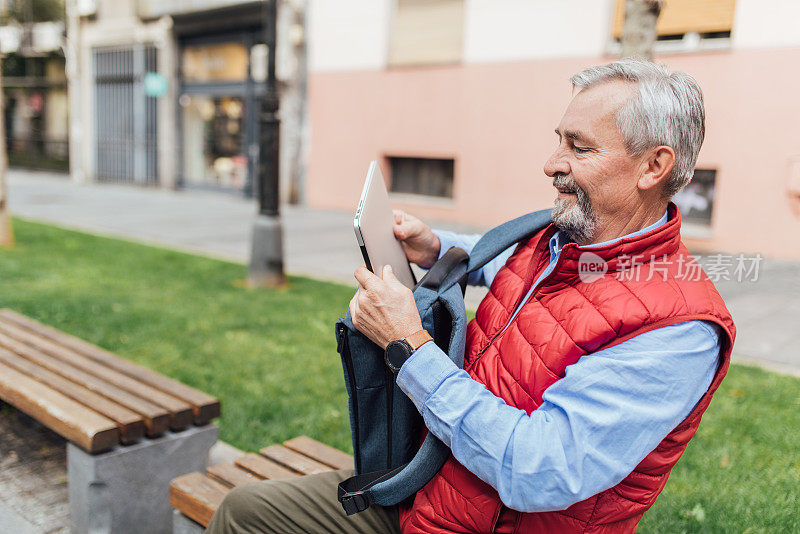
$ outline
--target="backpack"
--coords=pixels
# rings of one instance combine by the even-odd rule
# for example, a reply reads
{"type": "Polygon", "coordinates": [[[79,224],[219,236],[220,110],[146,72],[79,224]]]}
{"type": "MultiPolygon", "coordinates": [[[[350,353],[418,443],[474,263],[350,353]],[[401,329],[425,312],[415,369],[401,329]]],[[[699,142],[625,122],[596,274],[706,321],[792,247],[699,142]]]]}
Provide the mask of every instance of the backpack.
{"type": "MultiPolygon", "coordinates": [[[[338,485],[338,498],[348,516],[363,511],[371,505],[392,506],[416,494],[442,467],[450,454],[450,448],[429,432],[420,446],[419,441],[424,423],[414,404],[395,384],[395,376],[384,362],[384,351],[356,329],[349,313],[335,325],[337,349],[341,357],[348,400],[355,467],[355,475],[338,485]]],[[[467,275],[479,269],[512,245],[528,238],[551,222],[551,209],[526,214],[488,231],[476,244],[469,255],[462,249],[453,246],[434,264],[414,288],[413,294],[425,329],[431,334],[435,343],[458,367],[462,369],[466,340],[466,312],[464,303],[467,275]]]]}

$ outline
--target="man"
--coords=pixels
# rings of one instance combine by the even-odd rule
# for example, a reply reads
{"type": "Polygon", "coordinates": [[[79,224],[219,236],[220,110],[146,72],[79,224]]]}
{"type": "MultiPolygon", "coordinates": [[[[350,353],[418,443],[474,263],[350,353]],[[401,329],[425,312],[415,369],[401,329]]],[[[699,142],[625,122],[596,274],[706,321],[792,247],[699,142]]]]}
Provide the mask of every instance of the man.
{"type": "MultiPolygon", "coordinates": [[[[491,286],[469,325],[464,370],[458,370],[433,342],[419,345],[398,371],[397,383],[419,409],[429,430],[443,440],[454,453],[442,469],[410,502],[393,509],[374,508],[348,519],[336,508],[335,485],[350,474],[342,472],[286,483],[259,483],[231,493],[211,527],[227,525],[270,531],[447,533],[456,532],[631,532],[665,485],[670,470],[684,450],[727,369],[736,328],[713,284],[696,268],[680,239],[680,215],[669,199],[690,181],[704,134],[702,93],[693,78],[644,61],[630,59],[584,70],[571,78],[577,91],[555,131],[559,145],[543,168],[558,192],[551,225],[471,276],[470,282],[491,286]],[[581,269],[589,263],[600,269],[581,269]]],[[[360,286],[349,307],[355,326],[382,347],[418,333],[422,328],[412,295],[386,268],[380,278],[361,267],[354,273],[360,286]]],[[[411,261],[428,268],[453,243],[469,250],[477,238],[434,231],[415,218],[397,211],[395,232],[411,261]]]]}

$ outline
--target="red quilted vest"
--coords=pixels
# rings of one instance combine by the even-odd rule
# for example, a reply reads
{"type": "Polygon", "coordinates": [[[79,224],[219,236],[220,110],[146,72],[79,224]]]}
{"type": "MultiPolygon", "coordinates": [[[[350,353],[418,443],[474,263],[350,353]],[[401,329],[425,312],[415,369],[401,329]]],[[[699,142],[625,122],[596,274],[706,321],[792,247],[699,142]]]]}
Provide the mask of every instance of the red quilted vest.
{"type": "Polygon", "coordinates": [[[619,484],[560,512],[520,513],[504,506],[495,490],[461,465],[451,456],[438,475],[417,493],[412,504],[400,507],[402,532],[423,534],[466,532],[634,532],[638,521],[663,489],[670,472],[699,425],[700,419],[728,368],[735,328],[721,297],[680,241],[680,215],[674,204],[669,203],[667,223],[649,232],[599,248],[583,249],[574,243],[565,245],[556,264],[506,330],[500,334],[522,298],[550,261],[548,242],[556,230],[551,224],[518,248],[497,276],[468,327],[465,370],[508,404],[532,413],[542,402],[543,391],[565,375],[565,368],[585,355],[606,348],[649,330],[689,320],[705,320],[719,324],[724,332],[718,370],[710,388],[692,412],[619,484]],[[606,261],[608,271],[589,283],[582,281],[578,271],[581,254],[589,251],[606,261]]]}

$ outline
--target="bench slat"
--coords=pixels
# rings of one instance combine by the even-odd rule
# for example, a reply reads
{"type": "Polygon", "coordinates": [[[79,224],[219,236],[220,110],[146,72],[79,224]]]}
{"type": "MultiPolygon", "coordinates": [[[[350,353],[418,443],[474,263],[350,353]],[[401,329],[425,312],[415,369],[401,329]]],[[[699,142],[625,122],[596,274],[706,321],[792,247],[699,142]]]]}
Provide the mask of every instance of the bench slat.
{"type": "Polygon", "coordinates": [[[0,349],[0,362],[4,363],[9,366],[59,392],[92,410],[116,422],[120,433],[120,441],[124,444],[129,444],[137,441],[143,437],[145,429],[142,417],[126,408],[66,379],[59,375],[29,361],[22,357],[4,349],[0,349]]]}
{"type": "MultiPolygon", "coordinates": [[[[296,472],[282,467],[270,459],[253,453],[249,453],[235,460],[235,465],[224,464],[208,467],[206,477],[201,473],[193,473],[173,480],[170,491],[170,503],[175,509],[206,527],[222,500],[218,492],[243,484],[256,481],[260,478],[275,479],[301,476],[296,472]],[[217,483],[217,486],[209,486],[209,481],[217,483]]],[[[293,464],[293,469],[317,472],[330,471],[329,467],[299,453],[279,445],[275,445],[261,450],[293,464]]],[[[345,469],[344,458],[352,464],[352,457],[344,453],[305,436],[301,436],[285,442],[300,449],[308,449],[316,455],[338,463],[345,469]]]]}
{"type": "Polygon", "coordinates": [[[59,360],[21,343],[0,332],[0,346],[5,348],[75,383],[85,387],[128,408],[142,416],[148,437],[156,437],[164,433],[168,426],[170,417],[167,410],[135,395],[109,384],[94,376],[59,360]]]}
{"type": "Polygon", "coordinates": [[[206,471],[207,476],[229,487],[233,487],[252,482],[263,480],[251,472],[238,468],[234,465],[226,463],[220,464],[208,467],[206,471]]]}
{"type": "Polygon", "coordinates": [[[273,445],[260,450],[261,455],[278,463],[290,468],[303,474],[313,474],[331,471],[331,467],[314,460],[280,445],[273,445]]]}
{"type": "Polygon", "coordinates": [[[262,478],[271,480],[276,479],[284,479],[299,476],[296,472],[288,469],[268,459],[253,453],[249,453],[235,460],[235,464],[239,467],[248,471],[262,478]]]}
{"type": "Polygon", "coordinates": [[[182,430],[188,427],[193,421],[192,407],[187,403],[151,387],[141,383],[119,372],[96,363],[90,359],[64,347],[60,347],[54,343],[37,336],[11,324],[5,318],[0,318],[0,332],[5,334],[29,346],[58,359],[130,393],[148,399],[151,403],[161,406],[170,412],[170,428],[174,430],[182,430]]]}
{"type": "Polygon", "coordinates": [[[285,447],[329,466],[336,470],[343,469],[354,469],[354,463],[353,457],[341,451],[306,436],[300,436],[284,442],[285,447]]]}
{"type": "Polygon", "coordinates": [[[91,453],[101,452],[112,448],[119,443],[119,432],[115,422],[93,411],[29,377],[4,363],[0,363],[0,398],[41,422],[67,439],[91,453]]]}
{"type": "Polygon", "coordinates": [[[222,484],[198,472],[194,472],[177,478],[171,482],[169,497],[171,506],[179,510],[188,517],[206,527],[209,523],[214,513],[221,503],[229,489],[222,484]]]}
{"type": "Polygon", "coordinates": [[[19,326],[46,338],[138,380],[175,397],[182,399],[192,405],[195,425],[204,425],[220,415],[220,404],[217,399],[191,387],[169,378],[149,369],[129,361],[103,349],[80,339],[54,329],[8,309],[1,309],[0,316],[14,323],[19,326]]]}

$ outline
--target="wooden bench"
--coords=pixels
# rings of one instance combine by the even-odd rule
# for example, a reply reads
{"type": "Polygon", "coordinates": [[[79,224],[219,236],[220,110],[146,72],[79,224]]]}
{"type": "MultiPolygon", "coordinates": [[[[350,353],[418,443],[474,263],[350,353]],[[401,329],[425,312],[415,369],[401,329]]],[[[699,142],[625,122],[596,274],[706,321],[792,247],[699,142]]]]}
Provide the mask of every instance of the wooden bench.
{"type": "MultiPolygon", "coordinates": [[[[68,440],[68,472],[72,531],[79,532],[94,530],[99,521],[115,532],[125,532],[130,520],[130,532],[168,532],[170,528],[142,529],[141,511],[132,500],[131,492],[152,493],[151,488],[142,489],[141,484],[162,484],[165,500],[170,479],[179,474],[205,468],[208,449],[216,441],[217,428],[207,423],[220,415],[220,402],[204,393],[119,357],[105,350],[7,309],[0,312],[0,399],[22,411],[68,440]],[[115,503],[115,491],[129,494],[123,503],[115,503]],[[100,484],[111,493],[97,492],[100,484]]],[[[161,520],[169,527],[171,511],[167,505],[161,520]]]]}
{"type": "Polygon", "coordinates": [[[283,445],[274,445],[261,449],[258,454],[249,453],[237,459],[231,464],[222,464],[210,467],[204,472],[196,472],[181,476],[173,480],[170,486],[170,504],[176,509],[174,533],[186,533],[199,532],[208,525],[213,515],[228,491],[239,485],[264,479],[282,479],[340,469],[353,469],[353,460],[352,456],[305,436],[301,436],[284,442],[283,445]]]}

